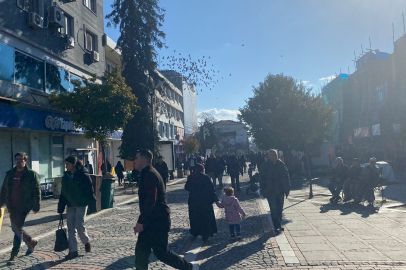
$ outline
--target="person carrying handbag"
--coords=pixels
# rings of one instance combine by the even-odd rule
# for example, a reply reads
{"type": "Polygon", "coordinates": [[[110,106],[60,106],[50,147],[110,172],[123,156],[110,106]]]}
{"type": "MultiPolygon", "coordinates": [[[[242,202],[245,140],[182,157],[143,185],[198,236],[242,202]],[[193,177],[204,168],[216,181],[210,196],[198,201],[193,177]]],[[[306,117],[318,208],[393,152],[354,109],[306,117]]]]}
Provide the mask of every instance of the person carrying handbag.
{"type": "Polygon", "coordinates": [[[94,194],[91,179],[86,168],[83,165],[82,161],[73,156],[70,156],[64,160],[66,169],[62,179],[62,189],[58,204],[58,213],[62,215],[67,205],[67,223],[69,239],[69,254],[64,258],[71,259],[78,257],[78,251],[76,235],[76,230],[79,235],[80,240],[85,246],[86,253],[92,251],[84,221],[87,211],[88,206],[92,212],[95,212],[96,204],[96,198],[94,194]]]}

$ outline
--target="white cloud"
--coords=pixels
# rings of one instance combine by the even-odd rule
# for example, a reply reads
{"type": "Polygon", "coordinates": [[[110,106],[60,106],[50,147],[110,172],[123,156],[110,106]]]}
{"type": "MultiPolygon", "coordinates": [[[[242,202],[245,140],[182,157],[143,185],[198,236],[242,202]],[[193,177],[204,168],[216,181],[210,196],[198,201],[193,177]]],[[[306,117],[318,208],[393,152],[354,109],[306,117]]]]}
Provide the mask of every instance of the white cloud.
{"type": "Polygon", "coordinates": [[[334,79],[335,78],[337,77],[334,75],[330,75],[332,76],[324,77],[320,78],[319,81],[321,81],[323,83],[327,83],[334,79]]]}
{"type": "Polygon", "coordinates": [[[310,81],[301,81],[303,85],[307,85],[310,81]]]}
{"type": "Polygon", "coordinates": [[[222,45],[225,47],[231,47],[231,44],[230,43],[226,43],[222,45]]]}
{"type": "Polygon", "coordinates": [[[213,115],[215,119],[220,120],[231,120],[238,121],[239,110],[235,110],[221,109],[213,108],[208,110],[203,111],[201,112],[207,113],[213,115]]]}

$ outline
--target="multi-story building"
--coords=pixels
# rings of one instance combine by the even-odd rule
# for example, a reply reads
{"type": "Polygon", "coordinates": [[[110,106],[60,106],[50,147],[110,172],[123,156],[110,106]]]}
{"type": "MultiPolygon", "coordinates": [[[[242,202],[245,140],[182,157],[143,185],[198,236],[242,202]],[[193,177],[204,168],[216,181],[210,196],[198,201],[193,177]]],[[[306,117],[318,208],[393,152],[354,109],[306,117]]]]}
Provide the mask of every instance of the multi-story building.
{"type": "Polygon", "coordinates": [[[68,114],[51,108],[47,100],[51,93],[65,93],[73,90],[72,80],[83,76],[88,78],[92,74],[102,75],[105,69],[104,52],[102,45],[102,37],[104,32],[103,15],[103,2],[94,0],[71,1],[31,0],[0,0],[0,9],[2,13],[0,28],[0,89],[0,161],[0,185],[3,180],[5,173],[14,165],[13,154],[24,150],[29,156],[28,165],[38,172],[42,183],[46,179],[62,175],[64,170],[64,158],[70,155],[76,155],[84,161],[88,160],[97,168],[97,145],[95,141],[84,139],[81,130],[76,129],[68,114]]]}
{"type": "Polygon", "coordinates": [[[248,127],[243,123],[230,120],[220,120],[222,121],[215,122],[214,126],[219,138],[218,139],[218,143],[216,148],[218,152],[223,154],[227,152],[235,154],[248,154],[249,152],[248,127]]]}
{"type": "Polygon", "coordinates": [[[184,117],[183,115],[184,123],[184,133],[185,137],[191,136],[196,132],[198,128],[197,117],[197,96],[196,89],[195,85],[188,82],[186,78],[177,72],[172,70],[164,70],[159,72],[164,76],[178,88],[181,92],[183,96],[183,105],[184,117]]]}

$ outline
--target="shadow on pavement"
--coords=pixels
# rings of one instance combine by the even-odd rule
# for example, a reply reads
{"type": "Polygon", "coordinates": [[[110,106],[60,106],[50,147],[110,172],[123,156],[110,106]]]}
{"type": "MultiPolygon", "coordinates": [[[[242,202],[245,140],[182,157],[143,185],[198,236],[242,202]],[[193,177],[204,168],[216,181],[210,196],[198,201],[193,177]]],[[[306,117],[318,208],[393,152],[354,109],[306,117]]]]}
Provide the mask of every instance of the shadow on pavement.
{"type": "Polygon", "coordinates": [[[105,268],[106,270],[121,269],[134,268],[135,266],[135,255],[131,255],[120,259],[109,265],[105,268]]]}
{"type": "Polygon", "coordinates": [[[49,269],[67,261],[64,259],[59,259],[61,260],[53,261],[52,262],[50,261],[45,262],[35,265],[31,266],[27,268],[23,268],[21,269],[28,270],[36,270],[49,269]]]}
{"type": "Polygon", "coordinates": [[[377,208],[371,209],[365,206],[359,205],[355,205],[351,203],[343,203],[345,204],[339,203],[328,203],[330,204],[325,204],[320,206],[320,213],[326,213],[332,210],[339,210],[342,212],[341,215],[347,215],[352,213],[356,213],[361,215],[361,217],[366,218],[367,218],[371,215],[376,214],[378,213],[377,208]]]}

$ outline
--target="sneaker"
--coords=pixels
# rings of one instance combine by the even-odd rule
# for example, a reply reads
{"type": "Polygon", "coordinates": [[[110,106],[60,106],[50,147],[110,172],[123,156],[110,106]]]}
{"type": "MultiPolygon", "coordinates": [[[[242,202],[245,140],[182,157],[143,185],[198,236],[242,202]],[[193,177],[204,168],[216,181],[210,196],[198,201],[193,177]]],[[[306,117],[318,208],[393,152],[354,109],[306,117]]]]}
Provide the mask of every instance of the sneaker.
{"type": "Polygon", "coordinates": [[[7,262],[7,265],[13,265],[18,261],[18,257],[17,255],[13,255],[13,253],[10,258],[7,262]]]}
{"type": "Polygon", "coordinates": [[[192,270],[199,270],[199,264],[196,262],[191,262],[192,268],[192,270]]]}
{"type": "Polygon", "coordinates": [[[234,238],[235,236],[235,234],[231,234],[231,237],[234,238]]]}
{"type": "Polygon", "coordinates": [[[70,253],[66,256],[65,257],[66,260],[70,260],[78,257],[78,253],[77,251],[75,252],[68,252],[70,253]]]}
{"type": "Polygon", "coordinates": [[[91,246],[89,241],[85,246],[85,251],[87,252],[91,252],[91,246]]]}
{"type": "Polygon", "coordinates": [[[237,238],[240,239],[242,238],[241,233],[237,232],[237,238]]]}
{"type": "Polygon", "coordinates": [[[28,246],[28,250],[26,252],[26,256],[27,256],[33,253],[36,246],[37,246],[38,242],[37,240],[32,240],[30,244],[28,246]]]}

